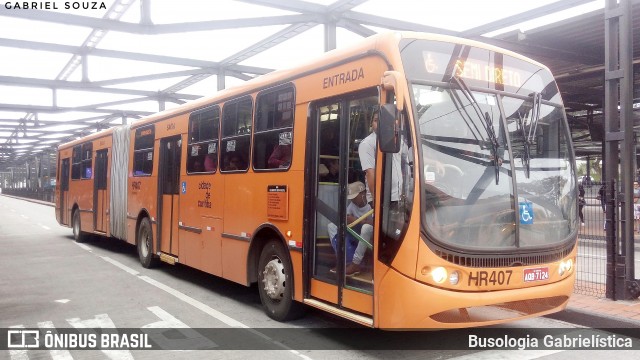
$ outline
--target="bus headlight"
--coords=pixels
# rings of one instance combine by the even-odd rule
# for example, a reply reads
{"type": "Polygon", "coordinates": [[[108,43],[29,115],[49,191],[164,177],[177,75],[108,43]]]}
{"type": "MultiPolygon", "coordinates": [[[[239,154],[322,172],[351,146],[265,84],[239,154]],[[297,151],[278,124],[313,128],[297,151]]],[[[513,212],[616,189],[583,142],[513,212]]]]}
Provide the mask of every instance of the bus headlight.
{"type": "Polygon", "coordinates": [[[442,283],[446,280],[447,276],[447,272],[445,268],[441,267],[436,267],[438,268],[433,269],[431,273],[431,275],[433,279],[436,283],[442,283]]]}
{"type": "Polygon", "coordinates": [[[449,281],[451,285],[457,285],[459,281],[459,272],[454,270],[449,276],[449,281]]]}
{"type": "Polygon", "coordinates": [[[559,268],[559,275],[561,275],[561,276],[571,271],[573,266],[573,260],[571,259],[567,259],[569,260],[563,261],[561,262],[559,268]]]}

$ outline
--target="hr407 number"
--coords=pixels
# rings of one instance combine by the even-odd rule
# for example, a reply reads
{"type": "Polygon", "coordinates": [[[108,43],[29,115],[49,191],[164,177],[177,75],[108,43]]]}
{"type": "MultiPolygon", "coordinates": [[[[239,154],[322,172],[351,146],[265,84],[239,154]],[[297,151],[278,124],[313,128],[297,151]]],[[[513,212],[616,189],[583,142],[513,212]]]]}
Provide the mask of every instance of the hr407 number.
{"type": "Polygon", "coordinates": [[[501,270],[499,271],[476,271],[478,272],[470,271],[468,278],[468,286],[478,286],[501,285],[509,285],[513,270],[501,270]]]}

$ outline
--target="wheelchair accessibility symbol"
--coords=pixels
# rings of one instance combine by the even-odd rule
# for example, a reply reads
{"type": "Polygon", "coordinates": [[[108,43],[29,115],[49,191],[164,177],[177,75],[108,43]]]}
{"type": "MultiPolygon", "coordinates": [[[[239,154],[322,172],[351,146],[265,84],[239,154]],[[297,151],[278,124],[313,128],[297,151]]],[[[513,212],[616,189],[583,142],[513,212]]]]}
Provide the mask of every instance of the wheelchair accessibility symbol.
{"type": "Polygon", "coordinates": [[[520,202],[519,204],[519,208],[520,224],[533,224],[533,204],[530,202],[520,202]]]}

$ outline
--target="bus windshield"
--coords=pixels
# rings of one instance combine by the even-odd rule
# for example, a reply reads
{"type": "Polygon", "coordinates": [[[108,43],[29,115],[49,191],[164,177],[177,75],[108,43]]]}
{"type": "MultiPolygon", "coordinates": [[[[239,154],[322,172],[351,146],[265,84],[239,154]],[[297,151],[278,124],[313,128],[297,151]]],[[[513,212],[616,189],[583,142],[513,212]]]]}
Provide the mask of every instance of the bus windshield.
{"type": "MultiPolygon", "coordinates": [[[[435,70],[439,65],[428,41],[411,43],[414,50],[402,53],[405,63],[415,63],[415,58],[407,59],[408,53],[418,54],[422,66],[408,70],[421,152],[421,196],[423,232],[428,240],[446,248],[467,252],[507,252],[515,249],[535,251],[566,243],[577,228],[573,159],[567,125],[557,89],[549,71],[527,62],[483,49],[451,49],[449,55],[451,66],[441,66],[452,71],[448,74],[435,70]],[[463,69],[456,51],[467,54],[467,65],[476,59],[488,59],[473,65],[482,71],[498,73],[497,68],[510,75],[510,80],[493,78],[488,74],[480,74],[463,69]]],[[[441,57],[447,52],[440,48],[441,57]]]]}

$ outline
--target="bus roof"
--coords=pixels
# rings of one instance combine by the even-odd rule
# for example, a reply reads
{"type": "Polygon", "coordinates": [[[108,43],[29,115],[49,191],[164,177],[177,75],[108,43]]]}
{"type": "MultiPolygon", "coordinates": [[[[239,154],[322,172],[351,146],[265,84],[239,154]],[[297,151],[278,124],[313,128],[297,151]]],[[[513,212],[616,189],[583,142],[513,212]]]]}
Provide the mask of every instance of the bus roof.
{"type": "MultiPolygon", "coordinates": [[[[549,71],[546,66],[531,59],[508,50],[477,41],[447,35],[416,32],[397,32],[391,31],[377,34],[366,38],[362,41],[346,48],[331,50],[316,58],[293,68],[277,70],[250,80],[240,85],[221,90],[210,96],[206,96],[171,109],[156,113],[134,122],[130,125],[134,128],[163,119],[194,111],[209,105],[223,102],[228,99],[253,92],[295,79],[314,70],[347,58],[373,51],[378,51],[384,53],[395,67],[400,67],[399,56],[394,56],[398,43],[403,39],[421,39],[456,43],[485,49],[505,54],[534,64],[549,71]]],[[[111,134],[113,127],[61,145],[58,148],[63,148],[111,134]]]]}

